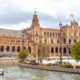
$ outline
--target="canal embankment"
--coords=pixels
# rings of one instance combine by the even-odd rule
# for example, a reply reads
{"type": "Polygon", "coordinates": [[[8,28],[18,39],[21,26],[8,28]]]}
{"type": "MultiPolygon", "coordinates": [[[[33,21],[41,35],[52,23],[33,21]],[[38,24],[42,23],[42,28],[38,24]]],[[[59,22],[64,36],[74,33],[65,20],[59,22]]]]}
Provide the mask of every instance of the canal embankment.
{"type": "Polygon", "coordinates": [[[36,69],[44,70],[53,71],[62,72],[73,73],[80,74],[80,69],[70,68],[63,68],[59,67],[47,66],[36,65],[32,65],[19,63],[18,66],[29,68],[36,69]]]}
{"type": "Polygon", "coordinates": [[[3,57],[1,58],[0,59],[0,64],[4,63],[2,64],[9,63],[14,63],[12,62],[17,63],[18,63],[18,59],[14,57],[3,57]]]}

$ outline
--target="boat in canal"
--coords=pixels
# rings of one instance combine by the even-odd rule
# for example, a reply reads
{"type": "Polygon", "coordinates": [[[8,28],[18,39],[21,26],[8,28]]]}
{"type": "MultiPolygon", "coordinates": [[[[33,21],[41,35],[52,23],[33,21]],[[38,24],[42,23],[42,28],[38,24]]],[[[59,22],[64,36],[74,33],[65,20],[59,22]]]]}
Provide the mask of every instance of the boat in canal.
{"type": "Polygon", "coordinates": [[[4,70],[0,65],[0,75],[3,75],[4,74],[4,70]]]}

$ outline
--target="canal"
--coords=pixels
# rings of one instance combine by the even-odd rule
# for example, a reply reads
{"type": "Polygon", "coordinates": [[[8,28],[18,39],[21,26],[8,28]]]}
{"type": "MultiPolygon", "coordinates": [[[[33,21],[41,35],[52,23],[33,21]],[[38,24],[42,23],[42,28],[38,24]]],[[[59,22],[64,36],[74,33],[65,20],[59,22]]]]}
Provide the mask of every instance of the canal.
{"type": "Polygon", "coordinates": [[[0,64],[4,69],[4,75],[2,75],[4,76],[0,75],[0,80],[80,80],[80,74],[76,74],[68,73],[61,72],[49,71],[43,70],[33,69],[16,66],[18,65],[14,63],[3,63],[5,64],[0,63],[0,64]]]}

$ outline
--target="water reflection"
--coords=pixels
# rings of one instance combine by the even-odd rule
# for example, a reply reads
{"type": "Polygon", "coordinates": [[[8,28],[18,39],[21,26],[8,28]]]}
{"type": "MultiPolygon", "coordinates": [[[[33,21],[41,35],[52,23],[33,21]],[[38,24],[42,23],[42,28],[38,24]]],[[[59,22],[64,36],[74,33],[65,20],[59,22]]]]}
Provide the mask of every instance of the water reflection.
{"type": "Polygon", "coordinates": [[[13,63],[9,64],[11,63],[7,64],[0,64],[1,65],[3,66],[5,71],[4,76],[1,76],[0,74],[0,80],[80,80],[80,75],[78,74],[74,74],[61,72],[47,71],[43,70],[33,69],[25,68],[17,66],[17,64],[11,64],[13,63]]]}

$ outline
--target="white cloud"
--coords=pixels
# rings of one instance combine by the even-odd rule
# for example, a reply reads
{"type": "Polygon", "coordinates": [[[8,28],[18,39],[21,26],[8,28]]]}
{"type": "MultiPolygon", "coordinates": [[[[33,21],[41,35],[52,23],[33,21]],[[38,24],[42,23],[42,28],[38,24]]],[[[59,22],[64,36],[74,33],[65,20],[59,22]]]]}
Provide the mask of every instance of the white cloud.
{"type": "MultiPolygon", "coordinates": [[[[77,18],[78,16],[79,18],[79,14],[78,14],[79,12],[80,13],[79,10],[76,11],[75,10],[74,8],[75,6],[79,8],[78,9],[80,8],[80,0],[9,0],[7,1],[12,1],[13,4],[18,5],[20,6],[21,10],[28,11],[34,11],[36,7],[36,9],[37,11],[48,15],[53,18],[54,18],[58,19],[58,21],[61,20],[63,20],[65,22],[63,23],[68,23],[66,22],[65,21],[67,20],[68,21],[72,20],[69,15],[71,13],[75,14],[75,18],[77,14],[77,18]],[[76,13],[77,11],[78,11],[78,13],[76,13]],[[62,17],[58,18],[60,17],[58,16],[60,16],[62,17]],[[68,20],[69,18],[71,20],[68,20]],[[62,18],[65,17],[64,19],[62,18]],[[61,15],[63,15],[63,16],[61,16],[61,15]]],[[[17,24],[13,25],[13,24],[9,26],[10,25],[6,26],[0,26],[0,27],[4,28],[15,29],[19,29],[17,30],[23,29],[30,26],[31,23],[19,23],[21,24],[17,24]]],[[[1,5],[3,5],[0,7],[3,7],[7,5],[2,3],[1,5]]],[[[45,27],[47,23],[46,21],[44,25],[41,25],[45,27]]],[[[54,21],[50,21],[50,20],[49,18],[49,22],[52,22],[54,21]]],[[[47,25],[50,27],[49,24],[47,25]]],[[[15,11],[16,11],[16,10],[14,7],[15,11]]],[[[6,13],[7,12],[3,13],[6,14],[6,13]]],[[[56,26],[57,24],[57,23],[56,21],[56,26]]],[[[53,23],[54,24],[50,24],[51,25],[55,24],[53,23]]],[[[50,19],[52,20],[54,19],[50,19]]]]}
{"type": "Polygon", "coordinates": [[[4,26],[0,26],[0,28],[2,28],[6,29],[4,28],[9,29],[16,30],[20,30],[30,27],[31,23],[19,23],[21,24],[12,25],[8,25],[6,26],[2,25],[4,26]]]}

